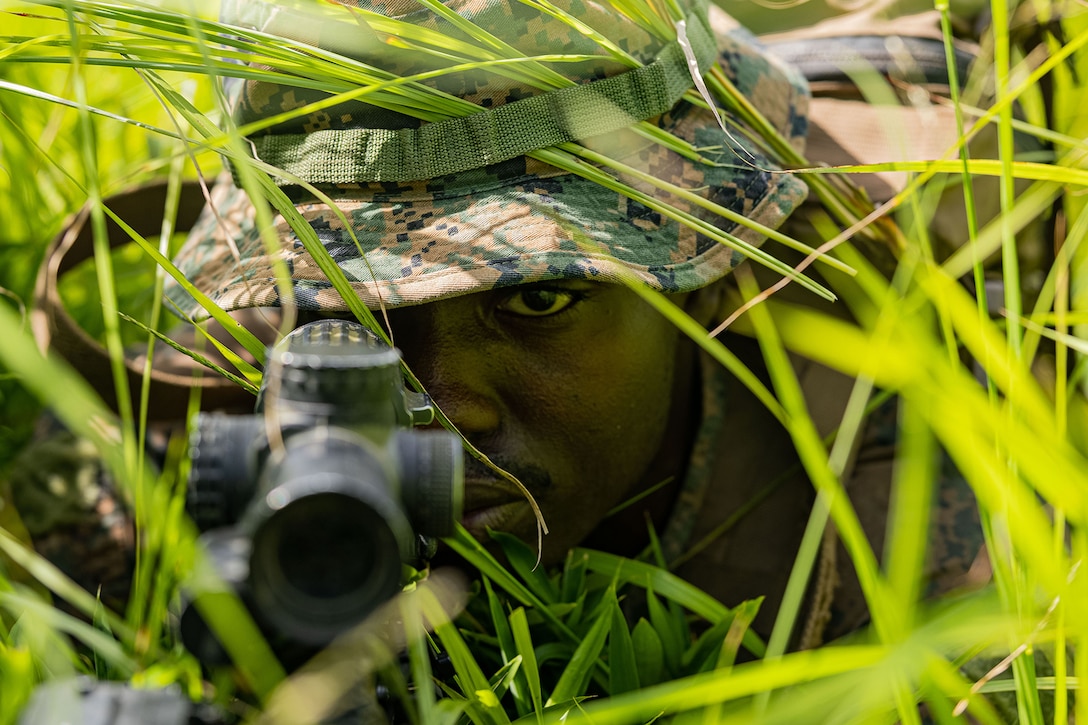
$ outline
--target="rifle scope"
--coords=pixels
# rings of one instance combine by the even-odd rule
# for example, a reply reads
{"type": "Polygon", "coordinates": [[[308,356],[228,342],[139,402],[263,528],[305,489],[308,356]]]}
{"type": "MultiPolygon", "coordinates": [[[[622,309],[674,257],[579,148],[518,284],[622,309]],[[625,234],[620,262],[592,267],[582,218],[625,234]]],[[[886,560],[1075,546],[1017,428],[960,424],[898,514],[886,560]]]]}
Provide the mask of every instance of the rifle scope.
{"type": "MultiPolygon", "coordinates": [[[[265,630],[303,646],[321,646],[362,619],[399,590],[403,563],[416,563],[433,551],[433,538],[449,535],[461,514],[463,489],[462,451],[457,437],[443,430],[412,430],[411,425],[431,422],[434,413],[426,397],[404,389],[398,350],[386,346],[360,324],[341,320],[321,320],[296,329],[272,349],[254,415],[200,414],[190,440],[191,469],[187,505],[220,576],[237,590],[265,630]]],[[[186,623],[184,614],[181,634],[197,657],[217,649],[203,624],[186,623]]]]}

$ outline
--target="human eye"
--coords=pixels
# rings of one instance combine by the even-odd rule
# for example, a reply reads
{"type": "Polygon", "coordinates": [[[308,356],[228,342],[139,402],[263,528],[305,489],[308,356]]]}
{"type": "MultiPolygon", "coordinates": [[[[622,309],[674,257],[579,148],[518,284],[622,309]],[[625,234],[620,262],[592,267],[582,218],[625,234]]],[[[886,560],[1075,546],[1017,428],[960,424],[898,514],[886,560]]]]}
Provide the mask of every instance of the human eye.
{"type": "Polygon", "coordinates": [[[544,287],[526,287],[516,289],[500,301],[497,308],[502,312],[523,317],[548,317],[556,315],[567,310],[584,298],[585,293],[579,290],[565,288],[558,286],[546,286],[544,287]]]}

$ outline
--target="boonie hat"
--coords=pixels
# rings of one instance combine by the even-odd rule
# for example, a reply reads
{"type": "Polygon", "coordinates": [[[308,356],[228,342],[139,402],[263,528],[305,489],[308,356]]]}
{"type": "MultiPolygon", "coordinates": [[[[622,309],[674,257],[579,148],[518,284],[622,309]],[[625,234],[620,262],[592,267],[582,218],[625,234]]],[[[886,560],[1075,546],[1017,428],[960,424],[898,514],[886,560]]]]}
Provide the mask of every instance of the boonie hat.
{"type": "MultiPolygon", "coordinates": [[[[731,132],[724,132],[710,110],[680,98],[694,84],[681,44],[620,11],[621,3],[572,0],[450,0],[443,5],[526,57],[560,53],[593,56],[590,60],[542,64],[573,83],[544,91],[497,67],[437,75],[424,83],[478,109],[462,117],[422,120],[408,109],[351,100],[279,124],[250,137],[253,156],[288,173],[277,179],[367,307],[398,307],[518,284],[558,279],[617,281],[632,275],[664,293],[690,291],[730,273],[744,255],[624,194],[526,155],[575,141],[650,176],[678,185],[767,227],[776,228],[806,196],[806,186],[790,174],[780,172],[728,113],[721,113],[731,132]],[[643,120],[694,145],[702,159],[688,159],[628,127],[643,120]],[[351,229],[327,205],[307,195],[289,176],[307,180],[332,198],[351,229]],[[620,63],[594,39],[604,37],[638,63],[620,63]],[[579,20],[577,27],[559,17],[565,13],[579,20]]],[[[395,24],[401,22],[451,38],[451,56],[458,42],[470,42],[462,30],[419,0],[363,0],[324,4],[228,0],[223,9],[224,23],[300,40],[402,78],[450,65],[451,61],[397,42],[395,24]]],[[[253,204],[230,178],[220,183],[174,263],[196,286],[226,311],[279,304],[272,258],[257,229],[253,204]]],[[[698,68],[705,73],[716,59],[737,89],[797,148],[804,142],[807,93],[803,78],[762,50],[756,40],[721,11],[696,0],[684,6],[687,39],[698,68]]],[[[287,263],[299,309],[335,312],[348,309],[288,223],[276,216],[277,255],[287,263]]],[[[325,91],[261,80],[247,80],[235,91],[235,120],[241,124],[272,117],[327,97],[325,91]]],[[[764,236],[626,174],[620,180],[757,247],[764,236]]],[[[198,320],[208,316],[180,286],[170,283],[166,293],[182,312],[198,320]]]]}

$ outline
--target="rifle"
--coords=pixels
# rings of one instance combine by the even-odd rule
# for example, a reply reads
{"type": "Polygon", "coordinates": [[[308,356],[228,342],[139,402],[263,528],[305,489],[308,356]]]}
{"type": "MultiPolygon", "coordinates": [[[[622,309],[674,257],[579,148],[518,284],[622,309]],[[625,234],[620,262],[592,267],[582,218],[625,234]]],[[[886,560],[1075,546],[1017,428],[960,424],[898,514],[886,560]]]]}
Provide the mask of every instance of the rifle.
{"type": "MultiPolygon", "coordinates": [[[[198,414],[190,439],[190,470],[187,507],[219,579],[239,596],[283,664],[290,670],[299,667],[338,636],[358,624],[400,589],[403,564],[418,566],[435,554],[438,538],[452,533],[463,506],[463,455],[458,437],[443,430],[412,430],[434,420],[429,398],[404,389],[399,353],[357,323],[330,318],[296,328],[272,349],[254,415],[198,414]]],[[[56,721],[58,704],[81,711],[75,721],[94,724],[221,722],[219,714],[191,704],[179,691],[139,691],[114,683],[59,683],[39,688],[19,722],[26,724],[56,721]]],[[[208,668],[230,663],[226,651],[195,606],[207,592],[194,592],[182,610],[179,631],[185,646],[208,668]]]]}
{"type": "MultiPolygon", "coordinates": [[[[238,593],[288,667],[300,663],[359,622],[400,589],[402,564],[420,565],[435,553],[437,538],[451,534],[461,514],[463,495],[463,457],[458,437],[444,430],[413,430],[413,426],[432,422],[434,412],[426,396],[405,390],[398,354],[358,323],[329,318],[295,329],[272,349],[254,415],[199,414],[190,439],[191,470],[186,505],[219,577],[238,593]]],[[[226,663],[225,654],[192,605],[181,614],[181,636],[188,649],[205,663],[226,663]]]]}

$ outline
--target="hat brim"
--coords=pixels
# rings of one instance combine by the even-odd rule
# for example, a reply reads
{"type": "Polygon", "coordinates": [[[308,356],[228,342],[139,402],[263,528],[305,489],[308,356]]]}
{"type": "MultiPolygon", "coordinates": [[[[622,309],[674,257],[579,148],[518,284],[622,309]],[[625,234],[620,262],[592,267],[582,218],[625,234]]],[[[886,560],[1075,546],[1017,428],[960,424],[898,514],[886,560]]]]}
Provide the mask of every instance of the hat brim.
{"type": "MultiPolygon", "coordinates": [[[[521,156],[500,164],[428,181],[363,185],[328,191],[339,213],[321,202],[305,201],[295,204],[344,273],[353,291],[369,308],[394,308],[513,285],[557,279],[585,279],[611,283],[634,277],[660,292],[686,292],[727,275],[745,257],[737,251],[598,183],[521,156]]],[[[712,164],[694,162],[628,131],[607,139],[611,156],[640,171],[689,190],[765,227],[777,228],[807,194],[807,187],[791,174],[775,171],[773,164],[739,134],[726,134],[709,111],[682,102],[673,112],[656,120],[658,125],[695,145],[712,164]]],[[[244,193],[228,179],[217,187],[211,203],[177,257],[176,265],[197,287],[225,310],[279,305],[281,297],[273,271],[273,259],[255,227],[255,211],[244,193]]],[[[348,309],[296,233],[277,215],[274,228],[281,247],[272,253],[287,263],[299,309],[336,312],[348,309]]],[[[777,82],[769,82],[765,57],[732,36],[729,51],[736,66],[737,45],[764,65],[746,86],[776,112],[780,132],[797,140],[804,132],[805,90],[779,68],[777,82]]],[[[761,245],[762,234],[646,184],[625,179],[626,183],[751,245],[761,245]]],[[[170,285],[166,293],[182,312],[198,320],[208,316],[180,286],[170,285]]]]}

